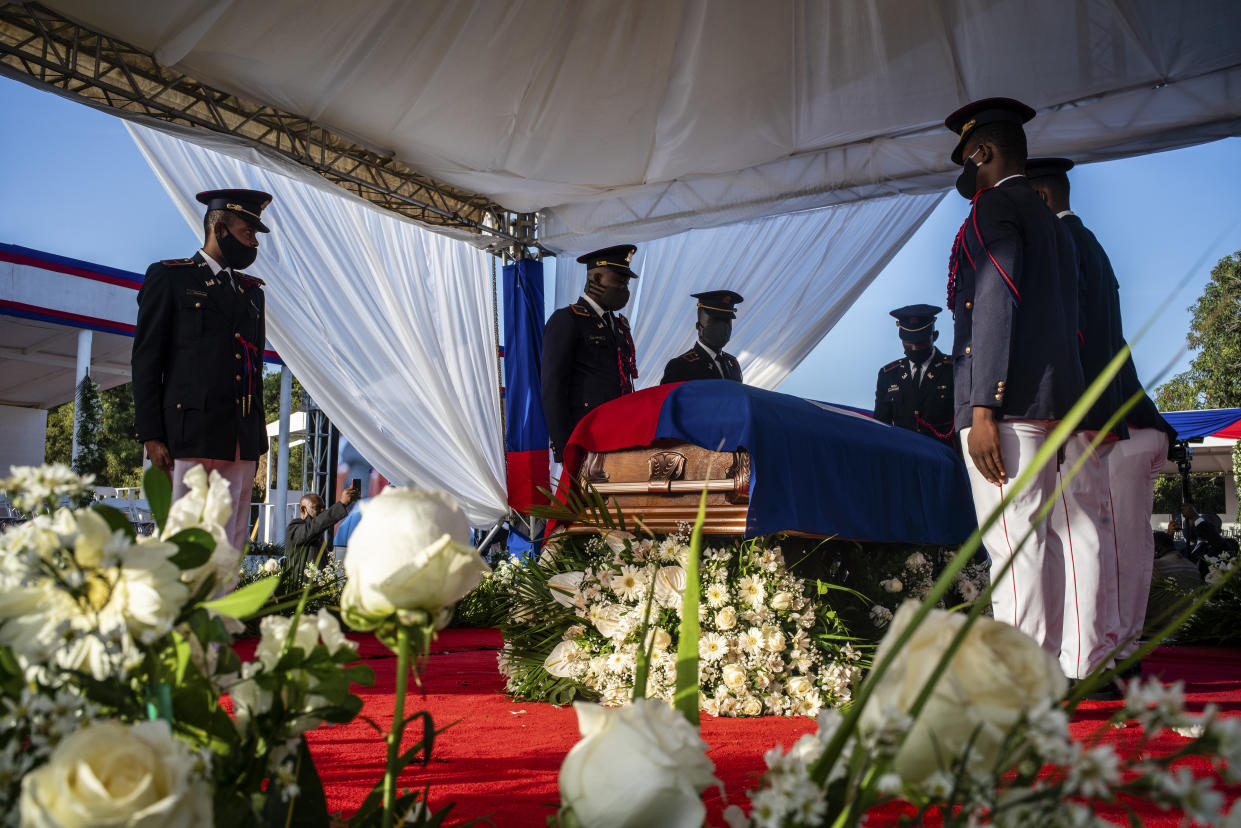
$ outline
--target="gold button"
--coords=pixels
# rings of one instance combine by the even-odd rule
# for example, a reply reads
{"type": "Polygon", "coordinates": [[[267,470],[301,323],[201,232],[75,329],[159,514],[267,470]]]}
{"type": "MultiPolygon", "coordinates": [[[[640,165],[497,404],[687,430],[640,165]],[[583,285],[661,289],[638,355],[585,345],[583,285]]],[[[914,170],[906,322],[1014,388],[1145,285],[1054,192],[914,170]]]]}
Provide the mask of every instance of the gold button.
{"type": "Polygon", "coordinates": [[[241,360],[241,354],[237,353],[235,353],[235,359],[241,360]]]}
{"type": "Polygon", "coordinates": [[[194,306],[196,307],[194,308],[199,308],[201,307],[201,303],[200,302],[196,302],[194,306]]]}
{"type": "Polygon", "coordinates": [[[964,353],[968,355],[969,354],[971,353],[971,348],[970,346],[966,346],[964,350],[964,353]]]}
{"type": "Polygon", "coordinates": [[[240,340],[242,338],[240,333],[235,333],[235,339],[240,340]]]}
{"type": "Polygon", "coordinates": [[[235,379],[236,381],[240,381],[242,379],[241,375],[235,375],[235,379]]]}
{"type": "Polygon", "coordinates": [[[994,398],[998,401],[1002,401],[1002,394],[996,394],[994,398]]]}
{"type": "Polygon", "coordinates": [[[181,409],[183,404],[177,403],[176,406],[177,409],[181,409]]]}
{"type": "Polygon", "coordinates": [[[972,309],[972,305],[973,306],[971,301],[966,301],[964,306],[966,310],[972,309]]]}

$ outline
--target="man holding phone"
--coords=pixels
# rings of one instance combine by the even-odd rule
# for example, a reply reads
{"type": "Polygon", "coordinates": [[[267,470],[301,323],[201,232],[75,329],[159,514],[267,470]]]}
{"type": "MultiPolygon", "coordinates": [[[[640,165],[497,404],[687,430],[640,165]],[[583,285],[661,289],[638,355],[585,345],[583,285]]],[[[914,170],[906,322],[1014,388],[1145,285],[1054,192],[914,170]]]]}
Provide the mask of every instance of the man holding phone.
{"type": "Polygon", "coordinates": [[[299,502],[299,516],[288,524],[286,535],[286,547],[290,564],[299,569],[307,562],[314,559],[326,542],[328,529],[347,516],[351,507],[360,497],[360,479],[353,479],[349,487],[343,491],[340,500],[326,508],[321,496],[312,493],[304,495],[299,502]]]}

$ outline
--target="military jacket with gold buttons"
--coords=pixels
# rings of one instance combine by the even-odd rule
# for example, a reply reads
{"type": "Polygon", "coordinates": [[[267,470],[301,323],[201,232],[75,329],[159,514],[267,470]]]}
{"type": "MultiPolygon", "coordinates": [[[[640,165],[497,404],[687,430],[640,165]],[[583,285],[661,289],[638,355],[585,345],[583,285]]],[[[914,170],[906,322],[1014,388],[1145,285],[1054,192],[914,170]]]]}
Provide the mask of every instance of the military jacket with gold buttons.
{"type": "Polygon", "coordinates": [[[575,426],[589,412],[603,404],[633,390],[633,381],[637,375],[633,342],[627,318],[614,313],[615,329],[582,298],[576,303],[555,311],[546,323],[542,347],[541,380],[544,413],[554,454],[559,458],[575,426]]]}
{"type": "Polygon", "coordinates": [[[974,406],[992,407],[1001,418],[1051,420],[1061,419],[1085,390],[1078,350],[1078,294],[1074,242],[1061,221],[1048,209],[1022,175],[979,191],[972,201],[970,213],[955,239],[950,259],[948,302],[954,321],[953,349],[955,425],[959,429],[971,426],[974,406]]]}
{"type": "Polygon", "coordinates": [[[150,265],[138,294],[138,312],[131,360],[135,409],[135,436],[142,442],[154,439],[165,441],[173,458],[235,459],[255,460],[268,448],[262,402],[262,354],[265,340],[264,297],[260,280],[237,272],[231,278],[226,270],[215,275],[201,252],[190,259],[167,260],[150,265]]]}
{"type": "Polygon", "coordinates": [[[664,384],[701,379],[722,379],[743,382],[742,372],[738,361],[734,356],[721,351],[715,359],[700,343],[696,342],[690,350],[668,361],[666,365],[660,384],[664,384]]]}
{"type": "Polygon", "coordinates": [[[934,438],[952,447],[956,446],[954,435],[954,391],[952,358],[935,348],[920,382],[907,357],[886,364],[879,371],[876,385],[874,415],[875,419],[934,438]]]}

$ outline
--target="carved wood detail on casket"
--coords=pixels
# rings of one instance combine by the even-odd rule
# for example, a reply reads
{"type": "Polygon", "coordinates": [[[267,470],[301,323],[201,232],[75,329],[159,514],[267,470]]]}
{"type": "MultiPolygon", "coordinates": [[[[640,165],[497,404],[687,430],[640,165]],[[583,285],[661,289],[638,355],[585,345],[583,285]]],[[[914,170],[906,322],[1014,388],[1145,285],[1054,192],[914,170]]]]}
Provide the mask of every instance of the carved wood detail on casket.
{"type": "Polygon", "coordinates": [[[583,462],[579,476],[583,482],[593,485],[607,482],[610,478],[609,474],[604,470],[604,454],[588,452],[583,462]]]}
{"type": "Polygon", "coordinates": [[[648,458],[649,475],[647,485],[647,492],[671,492],[672,481],[680,479],[683,475],[687,459],[684,454],[673,451],[661,451],[653,454],[648,458]]]}
{"type": "Polygon", "coordinates": [[[727,473],[727,477],[733,481],[733,489],[727,496],[728,502],[736,504],[748,504],[751,472],[751,458],[747,450],[742,449],[733,453],[734,458],[733,463],[727,473]]]}

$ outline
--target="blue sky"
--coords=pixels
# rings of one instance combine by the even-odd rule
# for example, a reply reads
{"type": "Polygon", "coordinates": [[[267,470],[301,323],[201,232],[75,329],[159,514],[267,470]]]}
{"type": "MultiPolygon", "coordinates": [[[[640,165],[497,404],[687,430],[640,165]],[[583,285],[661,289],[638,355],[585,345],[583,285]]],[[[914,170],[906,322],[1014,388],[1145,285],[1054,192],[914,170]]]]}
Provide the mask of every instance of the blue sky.
{"type": "MultiPolygon", "coordinates": [[[[141,273],[151,261],[193,254],[199,242],[131,141],[118,118],[0,76],[0,110],[8,115],[0,137],[0,240],[141,273]]],[[[1191,356],[1183,352],[1189,312],[1218,258],[1241,250],[1241,138],[1137,158],[1079,167],[1072,172],[1073,206],[1108,251],[1120,281],[1125,330],[1131,336],[1152,317],[1155,325],[1134,347],[1139,376],[1150,386],[1171,360],[1174,372],[1185,369],[1191,356]]],[[[823,341],[780,387],[783,392],[870,408],[878,367],[902,354],[888,309],[915,302],[943,303],[949,245],[968,209],[965,201],[950,194],[823,341]]],[[[948,345],[952,331],[944,318],[940,345],[948,345]]]]}

